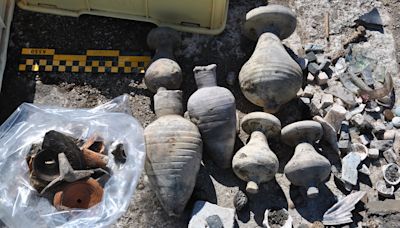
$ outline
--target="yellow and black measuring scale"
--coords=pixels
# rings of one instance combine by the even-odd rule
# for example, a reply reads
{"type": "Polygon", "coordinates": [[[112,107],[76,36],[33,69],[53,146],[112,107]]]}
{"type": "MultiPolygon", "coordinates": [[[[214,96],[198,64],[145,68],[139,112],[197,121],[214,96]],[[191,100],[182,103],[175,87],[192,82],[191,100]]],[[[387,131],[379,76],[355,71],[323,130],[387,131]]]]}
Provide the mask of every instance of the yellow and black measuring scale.
{"type": "Polygon", "coordinates": [[[151,60],[151,56],[141,55],[121,55],[120,50],[87,50],[85,55],[57,54],[55,49],[23,48],[21,54],[21,60],[18,70],[22,72],[57,72],[80,73],[144,73],[151,60]]]}

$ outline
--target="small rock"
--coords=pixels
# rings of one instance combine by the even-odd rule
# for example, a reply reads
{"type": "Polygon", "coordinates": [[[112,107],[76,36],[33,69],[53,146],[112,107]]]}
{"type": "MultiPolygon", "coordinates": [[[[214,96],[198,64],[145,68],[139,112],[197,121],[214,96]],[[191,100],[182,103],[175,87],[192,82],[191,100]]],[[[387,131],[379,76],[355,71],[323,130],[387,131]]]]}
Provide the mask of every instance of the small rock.
{"type": "Polygon", "coordinates": [[[387,186],[385,181],[384,180],[380,180],[376,182],[375,187],[380,195],[385,197],[389,197],[393,196],[394,192],[394,186],[387,186]]]}
{"type": "Polygon", "coordinates": [[[319,72],[319,65],[316,63],[312,63],[308,64],[308,70],[312,75],[317,76],[319,72]]]}
{"type": "Polygon", "coordinates": [[[376,214],[377,215],[385,215],[397,213],[400,213],[400,200],[396,200],[388,199],[384,201],[371,201],[366,204],[367,213],[370,215],[376,214]]]}
{"type": "Polygon", "coordinates": [[[394,109],[394,113],[396,116],[400,116],[400,106],[399,106],[394,109]]]}
{"type": "Polygon", "coordinates": [[[339,132],[340,129],[342,124],[342,121],[345,120],[345,116],[347,112],[347,110],[343,107],[339,105],[335,104],[334,103],[332,107],[327,113],[327,115],[323,118],[335,128],[336,132],[339,132]]]}
{"type": "Polygon", "coordinates": [[[308,63],[309,65],[309,60],[305,58],[297,57],[296,56],[295,60],[299,65],[303,71],[304,70],[307,69],[308,63]]]}
{"type": "Polygon", "coordinates": [[[395,137],[397,130],[388,130],[384,132],[383,139],[386,140],[394,140],[395,138],[395,137]]]}
{"type": "Polygon", "coordinates": [[[305,55],[305,59],[306,59],[310,62],[315,62],[317,59],[317,57],[314,52],[311,51],[309,52],[305,55]]]}
{"type": "Polygon", "coordinates": [[[359,128],[352,127],[350,130],[350,138],[352,143],[361,143],[361,139],[360,141],[359,136],[360,133],[358,129],[359,128]]]}
{"type": "Polygon", "coordinates": [[[336,82],[336,81],[331,80],[327,82],[329,86],[328,88],[324,90],[324,92],[329,93],[339,98],[349,106],[352,107],[356,105],[355,98],[354,94],[345,88],[343,86],[340,82],[336,82]]]}
{"type": "Polygon", "coordinates": [[[367,158],[368,154],[368,148],[364,145],[360,143],[353,143],[351,146],[352,152],[357,153],[359,156],[361,160],[362,161],[363,161],[367,158]]]}
{"type": "Polygon", "coordinates": [[[361,163],[361,159],[360,157],[357,153],[351,152],[343,158],[342,163],[342,174],[341,179],[346,182],[354,186],[357,184],[358,178],[358,170],[357,168],[360,163],[361,163]]]}
{"type": "Polygon", "coordinates": [[[248,201],[247,195],[242,191],[240,189],[235,196],[234,199],[234,205],[237,211],[239,211],[241,210],[247,205],[248,201]]]}
{"type": "Polygon", "coordinates": [[[346,71],[348,66],[347,66],[345,58],[341,57],[341,59],[340,57],[336,63],[334,71],[336,75],[338,75],[342,74],[346,71]]]}
{"type": "Polygon", "coordinates": [[[362,144],[364,145],[368,145],[370,143],[370,139],[365,135],[361,135],[360,138],[362,144]]]}
{"type": "Polygon", "coordinates": [[[213,215],[208,217],[207,216],[206,220],[208,227],[209,228],[224,228],[223,224],[219,216],[217,215],[213,215]]]}
{"type": "Polygon", "coordinates": [[[310,104],[311,103],[311,99],[306,97],[301,97],[300,100],[305,104],[310,104]]]}
{"type": "Polygon", "coordinates": [[[323,45],[313,44],[306,44],[304,47],[306,53],[310,52],[319,53],[323,53],[324,51],[324,47],[323,45]]]}
{"type": "Polygon", "coordinates": [[[369,176],[371,173],[368,167],[364,164],[363,164],[361,168],[360,167],[359,172],[369,176]]]}
{"type": "Polygon", "coordinates": [[[399,128],[400,128],[400,117],[397,116],[393,118],[392,121],[394,127],[399,128]]]}
{"type": "Polygon", "coordinates": [[[393,146],[393,140],[372,140],[370,144],[370,148],[375,148],[379,150],[380,151],[386,151],[392,148],[393,146]]]}
{"type": "Polygon", "coordinates": [[[357,114],[353,116],[350,121],[351,121],[352,124],[358,128],[362,128],[360,127],[363,126],[365,122],[364,116],[361,114],[357,114]]]}
{"type": "Polygon", "coordinates": [[[372,159],[377,159],[379,156],[379,150],[375,148],[372,148],[368,149],[368,157],[372,159]]]}
{"type": "Polygon", "coordinates": [[[388,163],[397,163],[398,159],[398,157],[394,151],[394,150],[390,148],[390,149],[387,150],[383,152],[383,155],[385,159],[388,163]]]}
{"type": "Polygon", "coordinates": [[[306,86],[304,90],[302,95],[303,97],[312,98],[314,96],[315,92],[316,92],[314,87],[312,86],[308,86],[310,85],[306,86]]]}
{"type": "Polygon", "coordinates": [[[333,105],[334,101],[333,99],[333,95],[329,94],[323,94],[321,100],[321,107],[319,108],[323,109],[328,107],[332,105],[333,105]]]}
{"type": "Polygon", "coordinates": [[[211,216],[217,215],[225,228],[233,228],[234,226],[235,210],[233,209],[221,207],[220,206],[203,201],[197,201],[194,206],[192,213],[192,216],[189,223],[188,227],[191,228],[205,228],[208,226],[207,219],[211,216]]]}
{"type": "Polygon", "coordinates": [[[321,73],[320,71],[317,77],[317,81],[318,85],[323,85],[327,84],[327,83],[329,79],[328,75],[324,72],[321,71],[321,73]]]}
{"type": "Polygon", "coordinates": [[[339,140],[338,143],[338,147],[342,154],[345,154],[349,152],[351,147],[351,141],[349,140],[339,140]]]}
{"type": "Polygon", "coordinates": [[[318,69],[321,71],[325,71],[328,70],[331,64],[331,61],[327,59],[324,59],[319,65],[318,69]]]}
{"type": "Polygon", "coordinates": [[[309,84],[313,83],[315,79],[314,75],[313,75],[310,73],[308,73],[307,78],[307,83],[309,84]]]}

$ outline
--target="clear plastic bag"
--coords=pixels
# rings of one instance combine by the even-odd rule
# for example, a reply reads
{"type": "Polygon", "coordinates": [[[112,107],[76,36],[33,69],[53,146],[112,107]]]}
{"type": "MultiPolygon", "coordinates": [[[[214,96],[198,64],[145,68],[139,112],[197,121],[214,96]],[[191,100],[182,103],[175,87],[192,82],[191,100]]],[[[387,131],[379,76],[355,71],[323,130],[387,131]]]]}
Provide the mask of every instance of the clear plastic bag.
{"type": "Polygon", "coordinates": [[[129,114],[128,97],[124,95],[93,109],[68,109],[29,104],[22,104],[0,128],[0,218],[8,227],[101,227],[110,225],[118,219],[127,209],[143,169],[145,156],[143,130],[139,122],[129,114]],[[124,146],[127,161],[123,164],[116,163],[112,154],[108,154],[109,158],[108,166],[112,171],[111,177],[106,184],[102,201],[94,207],[84,210],[57,211],[47,199],[40,196],[38,192],[29,183],[29,170],[25,158],[33,143],[41,143],[46,132],[55,130],[79,139],[86,139],[95,133],[104,139],[106,147],[111,148],[122,142],[124,146]]]}

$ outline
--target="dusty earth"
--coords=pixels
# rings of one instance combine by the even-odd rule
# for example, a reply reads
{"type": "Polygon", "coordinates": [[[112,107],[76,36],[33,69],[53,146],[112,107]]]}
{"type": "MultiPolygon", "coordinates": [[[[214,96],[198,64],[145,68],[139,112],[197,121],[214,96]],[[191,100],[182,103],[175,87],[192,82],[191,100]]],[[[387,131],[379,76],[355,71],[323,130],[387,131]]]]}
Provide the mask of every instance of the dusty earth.
{"type": "MultiPolygon", "coordinates": [[[[46,73],[17,73],[21,47],[54,48],[61,52],[78,53],[88,49],[105,49],[132,50],[146,52],[150,51],[145,42],[147,33],[155,26],[150,24],[117,19],[88,16],[73,18],[27,12],[16,8],[11,31],[7,65],[0,97],[0,124],[23,102],[41,103],[66,107],[90,108],[123,94],[129,94],[132,113],[145,127],[155,119],[152,103],[152,93],[145,88],[142,75],[46,73]]],[[[190,95],[196,90],[192,70],[194,66],[214,63],[218,64],[218,84],[231,89],[237,100],[237,107],[240,115],[261,109],[249,103],[242,95],[237,83],[233,86],[228,86],[225,79],[228,73],[238,74],[242,65],[250,57],[256,43],[241,36],[240,29],[247,11],[257,6],[264,5],[265,1],[249,1],[231,0],[229,16],[226,31],[215,37],[183,33],[182,38],[182,47],[177,53],[177,58],[184,72],[184,82],[182,86],[185,103],[190,95]]],[[[291,6],[298,13],[299,21],[296,33],[284,43],[296,53],[302,55],[301,45],[311,42],[324,43],[323,30],[323,11],[331,12],[331,46],[329,50],[334,51],[337,40],[342,36],[346,36],[352,32],[351,24],[354,17],[366,12],[375,6],[384,11],[389,18],[385,30],[392,34],[397,46],[396,56],[400,61],[400,0],[373,1],[369,0],[346,1],[324,0],[314,1],[289,0],[285,1],[270,1],[270,3],[278,3],[291,6]]],[[[221,170],[206,160],[198,176],[198,183],[185,213],[181,218],[171,218],[163,211],[143,174],[127,213],[113,226],[121,227],[186,227],[190,216],[191,207],[196,199],[206,200],[227,207],[233,207],[233,197],[239,189],[244,189],[245,183],[236,178],[232,171],[221,170]]],[[[321,196],[313,201],[305,201],[302,197],[302,190],[291,186],[282,173],[282,169],[292,155],[290,148],[283,147],[279,142],[272,142],[272,148],[278,155],[281,167],[275,181],[264,186],[261,193],[249,198],[249,206],[237,215],[237,226],[242,227],[261,227],[266,208],[286,208],[294,218],[296,226],[321,221],[323,213],[343,194],[331,180],[321,187],[321,196]]],[[[277,114],[284,125],[298,120],[310,118],[304,106],[294,99],[287,107],[291,110],[277,114]]],[[[248,137],[242,132],[235,148],[240,148],[248,137]]],[[[383,220],[391,227],[396,227],[396,217],[383,220]]],[[[354,216],[355,224],[362,220],[362,215],[354,216]]],[[[371,190],[370,197],[376,197],[371,190]]]]}

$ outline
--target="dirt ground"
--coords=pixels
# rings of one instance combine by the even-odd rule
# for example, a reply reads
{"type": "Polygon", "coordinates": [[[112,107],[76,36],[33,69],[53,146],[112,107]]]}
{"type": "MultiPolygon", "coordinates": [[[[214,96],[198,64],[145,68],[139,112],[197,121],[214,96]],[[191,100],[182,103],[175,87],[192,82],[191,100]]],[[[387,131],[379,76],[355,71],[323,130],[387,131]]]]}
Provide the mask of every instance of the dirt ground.
{"type": "MultiPolygon", "coordinates": [[[[10,36],[7,65],[0,97],[0,124],[23,102],[40,103],[65,107],[88,108],[96,106],[122,94],[129,94],[132,113],[145,127],[155,119],[152,103],[152,93],[145,88],[142,75],[50,73],[23,73],[17,72],[21,49],[25,47],[40,48],[55,48],[58,52],[79,53],[88,49],[110,49],[147,52],[151,52],[146,45],[146,35],[155,26],[151,24],[117,19],[91,16],[82,16],[78,18],[64,17],[27,12],[16,8],[10,36]]],[[[226,83],[226,74],[233,72],[236,76],[255,48],[255,43],[243,37],[240,32],[245,14],[250,9],[265,4],[265,1],[258,0],[252,1],[231,0],[227,27],[223,33],[214,37],[186,33],[182,33],[182,46],[177,53],[177,59],[184,73],[184,81],[182,87],[185,105],[189,97],[196,89],[192,71],[194,66],[214,63],[218,65],[218,84],[231,90],[235,96],[240,116],[248,112],[262,110],[247,101],[242,94],[238,85],[230,86],[226,83]]],[[[221,170],[205,160],[198,177],[198,181],[191,201],[181,218],[170,218],[162,209],[143,174],[127,213],[113,227],[186,227],[194,200],[202,199],[227,207],[233,207],[233,198],[237,191],[245,188],[245,183],[236,178],[232,171],[221,170]]],[[[301,190],[291,186],[281,171],[291,156],[290,149],[283,146],[278,142],[272,142],[273,151],[285,151],[277,154],[280,160],[280,170],[274,182],[265,185],[260,194],[250,197],[249,207],[237,215],[237,227],[261,227],[265,208],[289,208],[298,226],[302,223],[308,224],[321,220],[323,214],[337,199],[336,195],[341,193],[335,188],[332,180],[321,188],[321,197],[310,203],[300,200],[294,200],[301,194],[301,190]]],[[[294,51],[302,55],[300,47],[304,44],[321,38],[305,27],[319,28],[324,21],[318,17],[313,23],[304,20],[315,11],[315,6],[300,5],[299,0],[269,1],[294,7],[301,18],[297,32],[286,42],[294,51]]],[[[391,23],[385,28],[391,31],[397,46],[396,59],[400,62],[400,0],[381,0],[381,7],[391,15],[391,23]]],[[[295,121],[310,118],[305,108],[295,99],[287,106],[291,110],[276,114],[284,125],[295,121]]],[[[331,4],[332,9],[336,6],[346,7],[347,1],[319,0],[315,4],[331,4]]],[[[241,133],[235,149],[241,148],[248,137],[241,133]]],[[[372,2],[365,0],[358,0],[357,2],[372,2]]],[[[357,216],[356,222],[363,219],[357,216]]]]}

